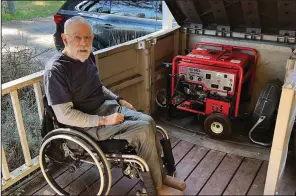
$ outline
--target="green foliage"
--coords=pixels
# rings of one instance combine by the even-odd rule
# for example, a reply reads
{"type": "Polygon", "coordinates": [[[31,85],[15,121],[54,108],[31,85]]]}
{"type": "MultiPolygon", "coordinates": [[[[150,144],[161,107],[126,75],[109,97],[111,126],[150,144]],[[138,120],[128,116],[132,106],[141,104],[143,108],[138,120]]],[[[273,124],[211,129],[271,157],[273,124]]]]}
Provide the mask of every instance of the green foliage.
{"type": "Polygon", "coordinates": [[[59,8],[63,5],[65,1],[15,1],[16,14],[14,15],[9,14],[5,14],[3,10],[3,5],[2,8],[2,20],[4,21],[17,20],[26,20],[34,18],[45,17],[50,16],[57,12],[59,8]]]}

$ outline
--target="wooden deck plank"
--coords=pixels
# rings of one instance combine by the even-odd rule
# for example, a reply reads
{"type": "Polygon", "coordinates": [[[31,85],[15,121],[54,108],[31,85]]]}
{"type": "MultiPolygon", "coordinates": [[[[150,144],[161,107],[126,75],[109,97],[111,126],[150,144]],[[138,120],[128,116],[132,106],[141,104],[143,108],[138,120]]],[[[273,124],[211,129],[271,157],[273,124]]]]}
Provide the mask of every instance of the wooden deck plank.
{"type": "Polygon", "coordinates": [[[223,194],[224,195],[246,195],[261,165],[262,161],[260,160],[245,158],[229,184],[223,194]]]}
{"type": "MultiPolygon", "coordinates": [[[[171,142],[177,170],[177,177],[185,179],[187,186],[184,195],[194,195],[198,194],[205,195],[230,194],[235,195],[239,194],[258,195],[262,195],[264,187],[268,164],[265,160],[260,166],[261,161],[254,159],[244,158],[236,155],[226,154],[222,152],[210,150],[176,138],[171,137],[171,142]]],[[[138,179],[132,180],[122,176],[122,168],[112,168],[112,182],[113,186],[109,195],[135,195],[136,191],[142,189],[138,179]]],[[[99,187],[99,181],[97,169],[94,171],[87,170],[78,175],[79,181],[72,177],[67,177],[67,171],[62,174],[58,172],[57,179],[61,180],[65,186],[71,182],[71,187],[78,188],[85,183],[89,184],[89,188],[90,192],[83,191],[83,194],[94,195],[99,187]]],[[[36,177],[17,189],[10,193],[10,195],[30,195],[34,193],[37,195],[49,195],[56,194],[51,189],[44,179],[41,173],[36,177]]],[[[294,195],[296,190],[296,177],[294,173],[294,168],[291,161],[288,161],[279,192],[280,195],[294,195]]]]}
{"type": "Polygon", "coordinates": [[[199,164],[193,171],[185,181],[187,186],[187,187],[184,192],[185,195],[195,195],[199,192],[221,161],[225,155],[225,153],[217,151],[210,150],[207,154],[199,164]]]}
{"type": "Polygon", "coordinates": [[[181,160],[189,151],[194,145],[194,144],[184,141],[180,141],[173,149],[174,150],[172,150],[175,161],[175,165],[176,164],[181,161],[181,160]]]}
{"type": "Polygon", "coordinates": [[[279,195],[296,195],[296,169],[295,165],[296,165],[294,161],[291,157],[288,156],[285,169],[283,174],[280,186],[278,191],[279,195]]]}
{"type": "MultiPolygon", "coordinates": [[[[90,168],[89,164],[85,164],[85,166],[81,166],[79,170],[77,172],[71,173],[68,170],[61,175],[54,179],[58,182],[60,186],[65,187],[72,182],[81,175],[85,172],[90,169],[90,168]]],[[[51,195],[55,194],[55,192],[47,183],[47,185],[32,195],[51,195]]]]}
{"type": "MultiPolygon", "coordinates": [[[[176,138],[172,137],[171,138],[171,145],[173,149],[172,150],[175,161],[175,165],[178,165],[179,161],[180,163],[181,158],[185,156],[191,148],[192,148],[193,144],[187,142],[183,142],[176,138]],[[177,159],[176,157],[177,155],[177,159]]],[[[126,194],[129,195],[135,195],[137,191],[142,189],[142,185],[138,181],[134,187],[126,194]]]]}
{"type": "Polygon", "coordinates": [[[241,163],[243,159],[244,158],[236,155],[228,154],[224,157],[224,159],[223,160],[216,170],[202,189],[200,193],[198,194],[203,195],[221,195],[231,179],[234,174],[241,163]]]}
{"type": "Polygon", "coordinates": [[[111,173],[112,171],[112,186],[119,180],[123,177],[122,170],[122,168],[112,168],[111,173]]]}
{"type": "Polygon", "coordinates": [[[130,179],[124,176],[124,177],[120,179],[121,180],[117,182],[111,189],[109,195],[125,195],[137,184],[139,180],[137,179],[130,179]]]}
{"type": "MultiPolygon", "coordinates": [[[[117,194],[123,195],[127,194],[132,191],[133,187],[135,187],[139,181],[138,179],[130,179],[126,177],[123,177],[112,187],[110,191],[110,195],[119,195],[117,194]]],[[[193,145],[193,144],[186,142],[182,142],[184,141],[179,142],[180,140],[176,138],[171,138],[171,144],[173,147],[173,154],[175,159],[175,163],[179,162],[179,161],[185,154],[182,155],[182,152],[187,153],[193,145]],[[176,157],[177,155],[177,159],[176,161],[176,157]],[[181,149],[184,148],[184,150],[181,149]]]]}
{"type": "Polygon", "coordinates": [[[68,192],[75,195],[78,195],[82,193],[88,195],[89,195],[90,188],[89,190],[88,188],[95,182],[99,183],[98,184],[96,187],[98,192],[98,190],[100,186],[100,181],[98,180],[100,176],[99,173],[98,168],[94,166],[92,167],[84,173],[78,178],[68,185],[65,189],[68,192]]]}
{"type": "Polygon", "coordinates": [[[140,182],[140,181],[125,195],[130,195],[128,196],[134,195],[132,196],[136,195],[136,194],[138,190],[141,191],[143,187],[140,182]]]}
{"type": "MultiPolygon", "coordinates": [[[[21,184],[20,184],[18,188],[12,191],[9,191],[1,194],[5,195],[21,195],[25,194],[27,195],[31,195],[47,185],[47,183],[40,169],[36,175],[32,176],[32,179],[31,179],[25,183],[21,184]]],[[[58,167],[55,174],[52,176],[56,177],[60,175],[65,172],[67,168],[62,168],[58,167]]]]}
{"type": "Polygon", "coordinates": [[[266,177],[268,166],[268,162],[266,161],[264,161],[254,181],[247,194],[250,195],[263,195],[264,191],[264,187],[266,179],[266,177]]]}
{"type": "Polygon", "coordinates": [[[194,146],[189,152],[179,163],[176,168],[176,175],[177,177],[183,179],[184,181],[187,177],[201,160],[202,160],[209,150],[209,149],[202,147],[198,146],[194,146]]]}
{"type": "MultiPolygon", "coordinates": [[[[112,186],[119,180],[123,177],[122,173],[122,169],[120,168],[112,168],[111,173],[112,171],[112,186]]],[[[91,186],[89,190],[88,195],[93,195],[97,194],[98,191],[96,190],[100,187],[97,186],[99,186],[96,182],[96,180],[91,186]]],[[[99,180],[98,178],[97,181],[99,180]]]]}
{"type": "Polygon", "coordinates": [[[180,139],[174,137],[170,137],[170,140],[172,148],[174,148],[180,141],[180,139]]]}

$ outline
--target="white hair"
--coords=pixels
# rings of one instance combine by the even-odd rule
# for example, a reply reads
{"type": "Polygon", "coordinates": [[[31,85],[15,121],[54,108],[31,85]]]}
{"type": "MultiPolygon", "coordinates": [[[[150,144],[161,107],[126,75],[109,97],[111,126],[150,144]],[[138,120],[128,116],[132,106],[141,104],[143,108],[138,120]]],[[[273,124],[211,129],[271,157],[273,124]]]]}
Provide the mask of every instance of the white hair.
{"type": "Polygon", "coordinates": [[[65,22],[64,27],[64,32],[66,35],[69,30],[69,26],[70,28],[71,24],[77,23],[77,24],[81,23],[79,24],[87,24],[89,27],[91,31],[92,32],[93,32],[92,29],[91,25],[89,24],[88,20],[87,20],[84,18],[80,16],[76,16],[72,17],[65,22]]]}

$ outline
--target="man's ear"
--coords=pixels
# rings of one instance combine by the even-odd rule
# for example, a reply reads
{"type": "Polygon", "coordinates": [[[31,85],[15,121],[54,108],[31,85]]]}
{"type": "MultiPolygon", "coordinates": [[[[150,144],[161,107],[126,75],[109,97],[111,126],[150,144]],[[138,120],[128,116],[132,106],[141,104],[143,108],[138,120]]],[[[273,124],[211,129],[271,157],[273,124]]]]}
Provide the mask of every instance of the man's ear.
{"type": "Polygon", "coordinates": [[[68,44],[66,35],[63,33],[62,32],[61,37],[63,41],[65,46],[69,45],[68,44]]]}

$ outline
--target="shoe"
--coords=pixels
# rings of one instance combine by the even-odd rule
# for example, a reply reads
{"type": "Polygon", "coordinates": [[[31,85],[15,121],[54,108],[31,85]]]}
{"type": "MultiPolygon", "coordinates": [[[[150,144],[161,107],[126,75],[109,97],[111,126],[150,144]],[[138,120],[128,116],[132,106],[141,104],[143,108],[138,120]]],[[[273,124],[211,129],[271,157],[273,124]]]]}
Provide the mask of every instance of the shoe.
{"type": "Polygon", "coordinates": [[[185,182],[182,180],[181,179],[166,175],[163,180],[163,184],[170,187],[177,189],[181,191],[185,190],[186,186],[185,182]]]}
{"type": "Polygon", "coordinates": [[[157,190],[157,195],[184,195],[183,192],[180,191],[180,190],[172,188],[173,187],[169,187],[165,185],[163,185],[158,189],[157,190]]]}

